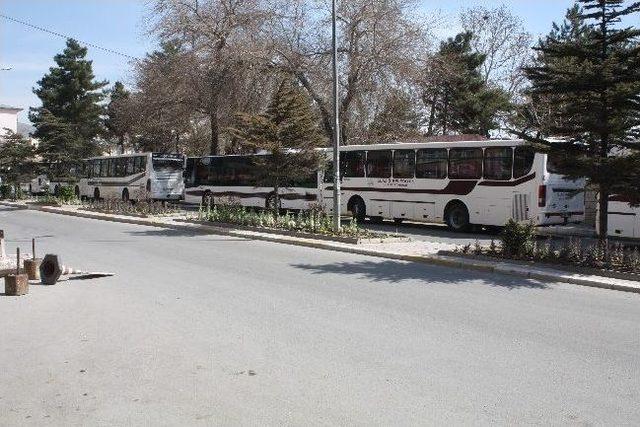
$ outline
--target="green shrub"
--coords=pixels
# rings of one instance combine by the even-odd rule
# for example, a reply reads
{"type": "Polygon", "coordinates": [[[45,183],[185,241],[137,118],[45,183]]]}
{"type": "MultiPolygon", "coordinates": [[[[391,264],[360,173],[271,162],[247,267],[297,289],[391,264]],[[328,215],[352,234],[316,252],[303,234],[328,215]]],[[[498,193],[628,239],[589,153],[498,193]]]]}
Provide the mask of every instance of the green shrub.
{"type": "Polygon", "coordinates": [[[503,230],[501,236],[502,249],[503,253],[506,257],[519,258],[524,258],[529,257],[533,254],[535,243],[535,226],[532,222],[520,223],[512,219],[506,224],[503,230]]]}
{"type": "MultiPolygon", "coordinates": [[[[301,211],[294,214],[290,213],[277,215],[269,211],[257,211],[248,209],[236,201],[230,201],[223,204],[217,204],[213,206],[207,206],[201,205],[198,212],[198,219],[213,222],[255,227],[285,230],[327,235],[336,235],[333,229],[333,217],[325,213],[321,208],[313,207],[306,211],[301,211]]],[[[348,224],[344,225],[338,235],[353,237],[370,237],[371,233],[359,227],[355,220],[351,220],[348,224]]]]}
{"type": "Polygon", "coordinates": [[[0,186],[0,198],[5,199],[7,199],[11,197],[12,193],[12,186],[7,184],[3,184],[1,185],[0,186]]]}
{"type": "Polygon", "coordinates": [[[68,203],[74,201],[76,198],[74,188],[70,186],[64,186],[59,189],[59,192],[57,197],[61,203],[68,203]]]}

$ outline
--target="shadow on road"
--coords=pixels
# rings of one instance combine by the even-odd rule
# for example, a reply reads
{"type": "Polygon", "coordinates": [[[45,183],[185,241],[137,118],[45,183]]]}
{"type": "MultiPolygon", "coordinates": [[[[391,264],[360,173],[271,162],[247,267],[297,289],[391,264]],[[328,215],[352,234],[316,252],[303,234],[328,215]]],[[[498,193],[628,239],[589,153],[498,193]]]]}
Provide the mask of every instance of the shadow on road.
{"type": "Polygon", "coordinates": [[[217,239],[207,239],[207,241],[244,242],[250,241],[251,239],[226,236],[217,235],[206,231],[201,231],[193,230],[195,231],[176,229],[149,229],[151,230],[137,231],[128,231],[127,234],[136,237],[144,236],[155,237],[201,237],[205,236],[218,237],[217,239]]]}
{"type": "Polygon", "coordinates": [[[315,274],[339,274],[353,276],[374,282],[386,282],[392,284],[399,284],[406,281],[420,281],[426,284],[433,283],[445,283],[459,284],[467,282],[472,282],[495,287],[501,287],[509,289],[527,288],[534,289],[548,289],[547,285],[534,280],[479,272],[467,272],[457,269],[445,269],[444,267],[430,266],[387,260],[385,261],[370,261],[344,262],[320,265],[304,264],[292,264],[293,267],[305,270],[315,274]]]}

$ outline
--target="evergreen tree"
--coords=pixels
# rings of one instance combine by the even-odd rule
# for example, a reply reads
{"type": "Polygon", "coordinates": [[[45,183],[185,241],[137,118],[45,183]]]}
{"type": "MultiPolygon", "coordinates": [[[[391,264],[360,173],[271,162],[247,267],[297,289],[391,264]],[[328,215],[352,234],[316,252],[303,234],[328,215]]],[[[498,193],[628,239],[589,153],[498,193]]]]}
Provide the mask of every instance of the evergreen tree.
{"type": "Polygon", "coordinates": [[[242,115],[238,117],[239,125],[233,132],[241,144],[255,152],[266,151],[269,155],[256,158],[256,167],[259,172],[256,185],[273,187],[272,203],[270,207],[277,214],[280,206],[279,189],[305,179],[320,167],[322,159],[317,148],[323,146],[325,142],[320,132],[308,98],[298,86],[288,81],[283,81],[278,87],[266,111],[262,114],[250,116],[242,115]]]}
{"type": "Polygon", "coordinates": [[[0,173],[3,179],[3,183],[12,184],[17,191],[20,181],[24,180],[34,173],[34,159],[35,151],[33,146],[30,141],[19,134],[9,131],[4,135],[0,148],[0,173]]]}
{"type": "Polygon", "coordinates": [[[33,91],[43,103],[41,107],[31,109],[29,117],[36,129],[33,136],[41,141],[40,153],[46,162],[63,161],[76,161],[96,153],[98,149],[95,138],[103,131],[102,115],[105,109],[99,104],[104,98],[104,94],[101,90],[108,82],[96,82],[92,69],[92,61],[86,60],[87,50],[74,40],[69,39],[63,52],[54,57],[56,66],[50,68],[49,73],[44,76],[33,91]]]}
{"type": "Polygon", "coordinates": [[[486,59],[485,55],[472,51],[471,43],[473,35],[469,32],[464,32],[442,43],[439,51],[433,60],[429,70],[423,98],[430,111],[427,133],[431,135],[439,133],[446,135],[451,133],[478,134],[488,137],[490,131],[499,127],[499,115],[510,110],[509,95],[503,90],[496,87],[490,87],[480,73],[480,68],[486,59]]]}
{"type": "Polygon", "coordinates": [[[578,20],[559,32],[557,27],[537,47],[539,64],[526,69],[531,85],[530,94],[547,98],[549,113],[557,118],[545,126],[541,135],[533,138],[530,133],[524,133],[529,139],[549,149],[556,158],[563,173],[574,178],[587,177],[599,190],[599,234],[604,240],[607,236],[609,195],[615,192],[637,196],[640,184],[637,180],[640,165],[637,140],[640,135],[640,46],[638,42],[640,30],[620,25],[623,18],[640,11],[640,2],[625,7],[622,0],[577,0],[582,7],[578,20]],[[560,141],[548,139],[560,136],[560,141]]]}
{"type": "Polygon", "coordinates": [[[415,109],[415,103],[413,99],[404,92],[399,90],[394,90],[389,96],[383,106],[382,110],[375,115],[369,130],[370,133],[378,142],[386,140],[396,140],[417,135],[420,122],[420,115],[415,109]]]}
{"type": "Polygon", "coordinates": [[[127,116],[127,103],[130,98],[130,94],[121,82],[117,81],[110,93],[110,101],[107,107],[107,117],[105,123],[108,136],[117,140],[120,153],[124,153],[125,140],[130,131],[131,126],[127,116]]]}

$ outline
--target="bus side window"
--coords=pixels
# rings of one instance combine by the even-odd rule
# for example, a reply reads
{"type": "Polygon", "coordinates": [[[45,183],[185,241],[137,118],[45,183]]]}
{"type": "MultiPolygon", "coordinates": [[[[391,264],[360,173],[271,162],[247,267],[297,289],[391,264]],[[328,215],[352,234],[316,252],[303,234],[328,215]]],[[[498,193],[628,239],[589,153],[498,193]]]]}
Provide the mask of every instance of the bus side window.
{"type": "Polygon", "coordinates": [[[109,163],[107,159],[101,159],[100,162],[100,176],[103,177],[108,177],[108,169],[109,163]]]}
{"type": "Polygon", "coordinates": [[[116,160],[115,158],[116,166],[116,176],[119,177],[123,177],[127,175],[125,175],[126,163],[127,158],[117,158],[116,160]]]}
{"type": "Polygon", "coordinates": [[[416,178],[433,179],[444,179],[447,177],[448,159],[448,154],[446,149],[442,148],[436,149],[418,149],[416,155],[416,178]]]}
{"type": "Polygon", "coordinates": [[[126,158],[126,169],[125,174],[128,175],[132,175],[134,174],[135,166],[135,158],[133,157],[130,157],[126,158]]]}
{"type": "Polygon", "coordinates": [[[341,161],[341,175],[345,177],[365,177],[365,167],[366,153],[363,151],[346,151],[346,152],[341,153],[340,163],[341,161]]]}
{"type": "Polygon", "coordinates": [[[414,178],[415,174],[415,166],[416,154],[414,150],[394,150],[393,175],[394,178],[414,178]]]}
{"type": "Polygon", "coordinates": [[[92,163],[93,170],[92,172],[92,176],[93,178],[98,177],[100,177],[101,173],[101,164],[100,160],[93,160],[92,163]]]}
{"type": "Polygon", "coordinates": [[[483,150],[480,148],[454,148],[449,151],[449,179],[480,179],[482,176],[483,150]]]}
{"type": "Polygon", "coordinates": [[[116,171],[116,167],[117,159],[113,158],[115,159],[109,159],[109,177],[115,177],[117,176],[116,171]]]}
{"type": "Polygon", "coordinates": [[[486,148],[484,154],[484,178],[492,180],[510,180],[512,176],[513,155],[513,151],[511,147],[492,147],[490,148],[486,148]]]}
{"type": "Polygon", "coordinates": [[[367,151],[367,167],[366,169],[367,177],[376,178],[391,178],[392,162],[392,154],[391,150],[383,150],[377,151],[367,151]]]}
{"type": "Polygon", "coordinates": [[[513,172],[513,176],[515,179],[523,177],[527,175],[531,172],[533,165],[535,154],[534,150],[530,147],[524,146],[520,146],[515,148],[514,159],[513,172]]]}

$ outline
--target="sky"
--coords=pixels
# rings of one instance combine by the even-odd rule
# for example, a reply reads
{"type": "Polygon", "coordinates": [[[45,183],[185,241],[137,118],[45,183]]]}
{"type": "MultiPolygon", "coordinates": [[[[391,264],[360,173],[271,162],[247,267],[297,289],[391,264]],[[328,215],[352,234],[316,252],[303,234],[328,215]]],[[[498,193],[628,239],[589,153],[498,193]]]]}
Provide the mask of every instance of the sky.
{"type": "MultiPolygon", "coordinates": [[[[139,58],[155,48],[156,43],[147,33],[150,14],[148,9],[150,0],[0,0],[0,14],[32,24],[89,43],[139,58]]],[[[53,56],[64,49],[65,39],[12,22],[0,17],[0,68],[12,68],[8,71],[0,70],[0,103],[24,108],[19,117],[21,122],[28,122],[28,106],[38,106],[39,102],[31,90],[53,64],[53,56]]],[[[457,17],[462,8],[475,6],[496,7],[504,4],[523,19],[525,28],[535,36],[547,33],[553,21],[561,21],[567,8],[574,3],[570,0],[419,0],[424,13],[442,13],[450,23],[438,29],[436,34],[443,38],[455,35],[459,30],[457,17]]],[[[89,46],[89,59],[93,60],[94,72],[98,80],[107,80],[112,84],[118,80],[132,84],[131,59],[99,50],[89,46]]]]}

